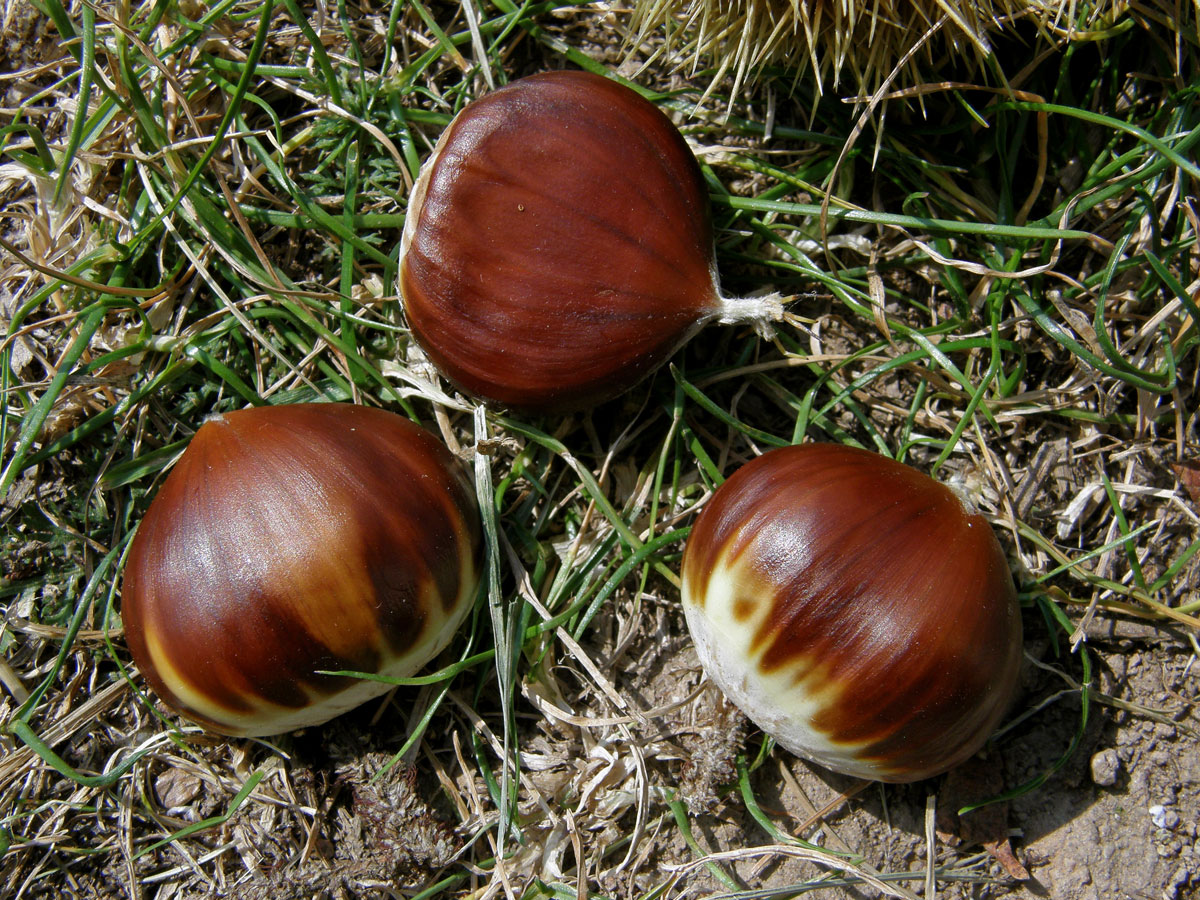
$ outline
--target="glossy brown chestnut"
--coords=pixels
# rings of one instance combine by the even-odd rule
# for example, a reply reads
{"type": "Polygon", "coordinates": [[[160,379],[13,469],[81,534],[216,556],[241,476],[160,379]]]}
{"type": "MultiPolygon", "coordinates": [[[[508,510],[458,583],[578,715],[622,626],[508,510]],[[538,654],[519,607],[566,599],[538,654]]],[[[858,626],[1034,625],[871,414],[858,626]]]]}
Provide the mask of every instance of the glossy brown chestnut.
{"type": "Polygon", "coordinates": [[[683,557],[683,606],[700,658],[709,676],[746,715],[789,750],[839,772],[884,781],[913,781],[939,774],[970,757],[992,733],[1014,696],[1022,650],[1022,625],[1014,585],[1001,547],[989,524],[950,489],[909,466],[865,450],[829,444],[809,444],[770,451],[739,469],[717,490],[694,524],[683,557]]]}
{"type": "Polygon", "coordinates": [[[705,322],[770,318],[779,314],[779,297],[740,300],[721,297],[718,287],[707,189],[698,165],[681,134],[657,107],[615,81],[581,71],[558,71],[522,78],[470,104],[451,122],[425,166],[411,196],[401,246],[399,288],[413,336],[439,370],[466,393],[534,413],[583,408],[624,391],[662,363],[705,322]]]}
{"type": "Polygon", "coordinates": [[[413,674],[447,644],[476,598],[483,538],[474,494],[457,460],[430,434],[399,415],[360,406],[316,403],[242,410],[213,416],[201,426],[159,491],[138,528],[124,571],[122,612],[128,644],[142,674],[164,701],[209,729],[231,735],[273,735],[324,721],[390,689],[386,683],[318,673],[348,670],[402,677],[413,674]]]}

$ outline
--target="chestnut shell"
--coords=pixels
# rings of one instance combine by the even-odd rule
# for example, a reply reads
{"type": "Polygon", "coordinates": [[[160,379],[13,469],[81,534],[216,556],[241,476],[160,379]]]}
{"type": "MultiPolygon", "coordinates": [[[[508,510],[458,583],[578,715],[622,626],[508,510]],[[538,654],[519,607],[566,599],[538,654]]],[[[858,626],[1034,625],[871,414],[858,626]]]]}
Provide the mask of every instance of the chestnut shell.
{"type": "Polygon", "coordinates": [[[430,434],[399,415],[360,406],[316,403],[240,410],[210,417],[199,429],[159,491],[138,528],[124,571],[122,612],[127,642],[142,674],[162,700],[212,731],[236,735],[275,734],[322,722],[389,689],[388,684],[318,672],[352,670],[402,677],[413,674],[447,644],[475,599],[481,568],[482,536],[474,494],[459,462],[430,434]]]}
{"type": "Polygon", "coordinates": [[[939,774],[973,755],[994,730],[1014,696],[1022,651],[1022,624],[1015,590],[1002,548],[989,524],[947,487],[908,466],[869,451],[837,445],[810,444],[773,450],[740,468],[715,493],[696,520],[683,555],[683,607],[706,672],[736,705],[786,749],[843,773],[886,781],[913,781],[939,774]]]}
{"type": "Polygon", "coordinates": [[[582,409],[621,393],[663,362],[706,321],[721,312],[708,193],[697,162],[677,129],[657,107],[615,81],[580,71],[555,71],[522,78],[470,104],[449,124],[412,193],[402,241],[399,287],[413,336],[439,370],[465,392],[530,413],[582,409]]]}

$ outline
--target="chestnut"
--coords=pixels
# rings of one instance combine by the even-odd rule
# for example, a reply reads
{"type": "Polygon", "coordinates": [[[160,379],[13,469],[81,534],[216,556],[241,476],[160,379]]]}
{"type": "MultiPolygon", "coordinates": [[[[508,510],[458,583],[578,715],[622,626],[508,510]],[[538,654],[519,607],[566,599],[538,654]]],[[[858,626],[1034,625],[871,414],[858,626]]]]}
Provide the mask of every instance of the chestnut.
{"type": "Polygon", "coordinates": [[[210,730],[231,735],[271,735],[321,723],[389,689],[385,682],[321,673],[346,670],[408,677],[444,648],[475,601],[482,568],[482,530],[474,494],[462,466],[436,438],[407,419],[387,411],[345,404],[316,403],[248,409],[211,416],[202,424],[158,492],[138,527],[124,570],[122,614],[127,642],[141,673],[163,701],[210,730]]]}
{"type": "Polygon", "coordinates": [[[778,295],[748,299],[725,298],[719,293],[708,191],[701,171],[683,136],[656,106],[616,81],[581,71],[552,71],[519,79],[471,103],[456,116],[441,137],[410,196],[400,251],[399,291],[413,337],[440,372],[466,393],[512,408],[535,413],[583,409],[622,392],[654,370],[708,321],[765,321],[782,313],[778,295]]]}
{"type": "Polygon", "coordinates": [[[1022,653],[1022,628],[1018,599],[1004,553],[989,523],[947,487],[907,465],[866,450],[831,444],[808,444],[771,450],[740,468],[717,489],[694,522],[682,559],[682,602],[690,632],[707,674],[747,716],[786,749],[841,773],[889,782],[917,781],[944,772],[973,755],[994,730],[1014,696],[1022,653]]]}

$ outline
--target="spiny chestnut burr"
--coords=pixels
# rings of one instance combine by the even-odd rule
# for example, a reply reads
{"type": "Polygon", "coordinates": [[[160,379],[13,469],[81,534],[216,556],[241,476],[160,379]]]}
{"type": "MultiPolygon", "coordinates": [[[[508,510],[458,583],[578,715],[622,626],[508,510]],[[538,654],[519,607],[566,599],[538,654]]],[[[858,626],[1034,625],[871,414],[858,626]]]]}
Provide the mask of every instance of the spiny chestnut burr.
{"type": "Polygon", "coordinates": [[[872,95],[886,75],[898,88],[934,82],[950,60],[970,68],[989,58],[995,37],[1015,34],[1019,26],[1030,26],[1029,34],[1058,45],[1065,41],[1095,39],[1101,21],[1111,21],[1119,7],[1111,0],[1088,4],[1070,24],[1061,21],[1066,3],[1041,0],[874,0],[870,3],[840,3],[811,0],[633,0],[629,25],[638,42],[658,30],[668,34],[674,64],[696,70],[707,68],[718,73],[717,80],[733,75],[735,97],[740,83],[758,81],[765,72],[793,71],[793,77],[813,80],[820,94],[823,82],[831,81],[835,89],[847,75],[861,94],[872,95]],[[931,33],[928,24],[944,14],[944,26],[931,33]]]}
{"type": "Polygon", "coordinates": [[[212,416],[199,428],[140,523],[123,573],[122,612],[128,644],[142,674],[165,702],[210,730],[232,735],[270,735],[318,724],[390,689],[385,682],[320,673],[346,670],[400,677],[411,675],[445,647],[475,600],[481,569],[482,533],[474,494],[458,461],[434,436],[397,414],[348,404],[317,403],[249,409],[212,416]]]}
{"type": "Polygon", "coordinates": [[[830,444],[809,444],[772,450],[742,467],[717,489],[694,523],[683,557],[682,606],[701,661],[711,680],[753,721],[786,749],[839,772],[882,781],[914,781],[942,773],[973,755],[991,735],[1013,698],[1022,654],[1022,626],[1015,589],[1002,548],[989,524],[947,487],[907,465],[866,450],[830,444]]]}
{"type": "Polygon", "coordinates": [[[622,392],[654,370],[708,321],[764,321],[781,313],[779,298],[729,299],[719,293],[708,193],[698,164],[678,130],[656,106],[614,81],[585,72],[557,71],[522,78],[474,102],[457,115],[442,136],[411,194],[401,245],[399,287],[413,337],[442,374],[466,392],[509,407],[535,413],[583,409],[622,392]]]}

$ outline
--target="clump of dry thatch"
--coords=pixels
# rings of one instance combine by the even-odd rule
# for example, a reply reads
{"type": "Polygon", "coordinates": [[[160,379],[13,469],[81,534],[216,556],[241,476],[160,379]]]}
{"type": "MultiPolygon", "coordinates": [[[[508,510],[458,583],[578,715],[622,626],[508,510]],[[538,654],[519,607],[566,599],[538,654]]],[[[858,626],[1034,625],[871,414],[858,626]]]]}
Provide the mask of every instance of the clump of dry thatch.
{"type": "Polygon", "coordinates": [[[1097,38],[1117,26],[1123,17],[1136,14],[1136,5],[1110,0],[1081,5],[1073,0],[882,0],[871,3],[810,0],[636,0],[631,23],[641,45],[652,32],[664,30],[668,38],[662,48],[696,69],[714,67],[714,83],[731,73],[739,85],[764,66],[778,65],[811,72],[819,90],[829,83],[836,89],[847,76],[861,92],[870,93],[896,68],[901,82],[916,83],[943,59],[956,58],[976,65],[991,56],[993,36],[1012,32],[1018,23],[1030,22],[1048,43],[1097,38]]]}

